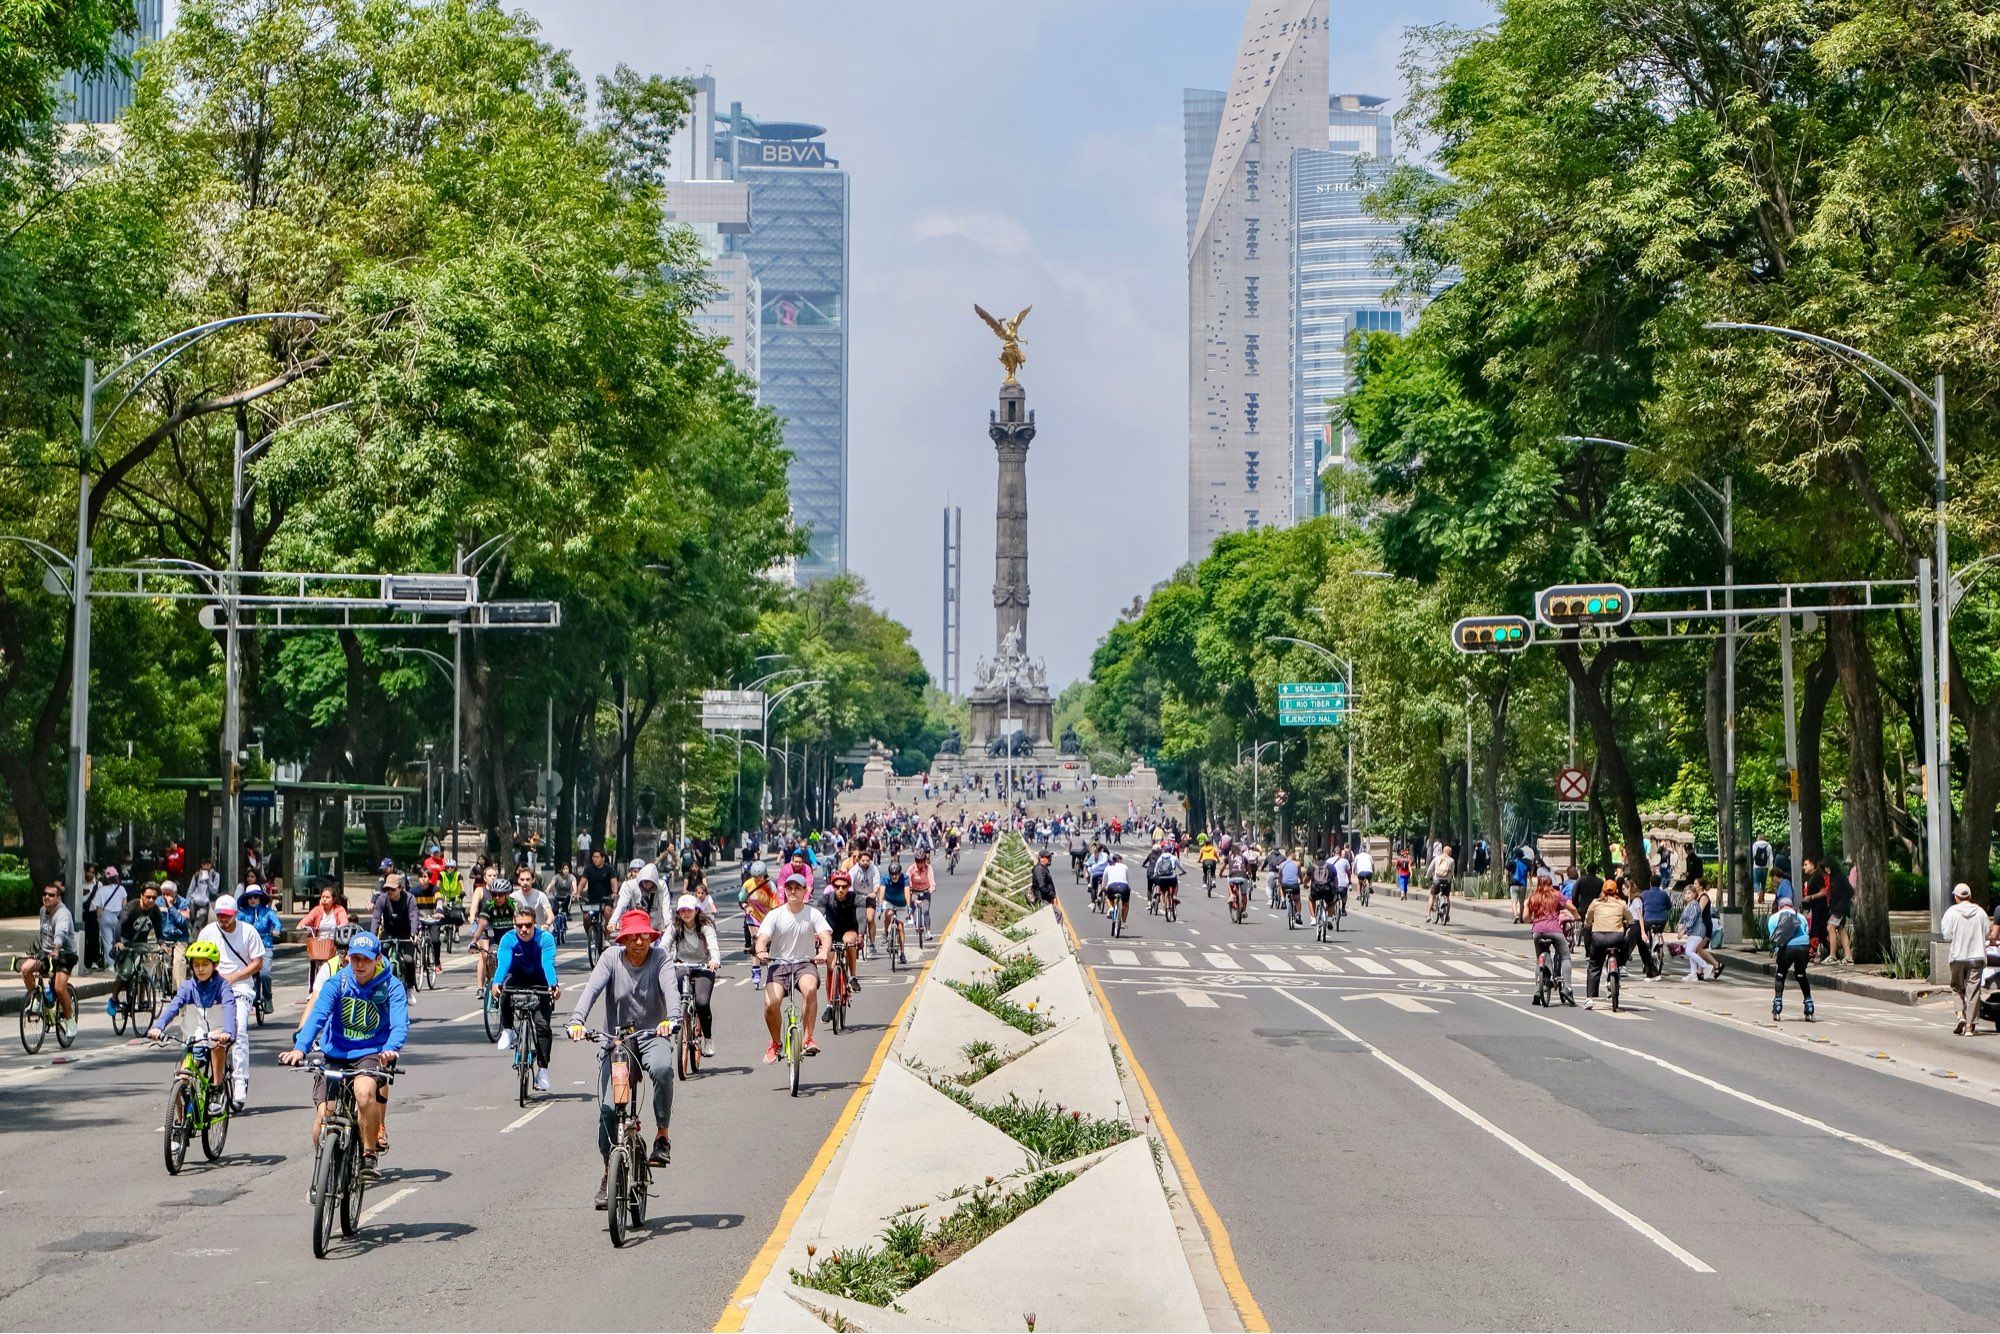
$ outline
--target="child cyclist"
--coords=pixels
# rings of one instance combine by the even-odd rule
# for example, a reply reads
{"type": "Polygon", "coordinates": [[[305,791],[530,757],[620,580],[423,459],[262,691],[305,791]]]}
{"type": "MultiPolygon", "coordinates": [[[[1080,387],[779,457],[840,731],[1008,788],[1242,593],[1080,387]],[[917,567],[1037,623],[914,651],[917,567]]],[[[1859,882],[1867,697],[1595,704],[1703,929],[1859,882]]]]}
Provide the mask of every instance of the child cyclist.
{"type": "Polygon", "coordinates": [[[208,1038],[212,1101],[209,1113],[220,1111],[219,1102],[228,1086],[226,1079],[228,1046],[242,1030],[243,1016],[232,986],[219,973],[220,947],[211,940],[199,940],[187,946],[186,959],[192,975],[184,981],[150,1028],[146,1037],[159,1043],[167,1027],[184,1008],[191,1011],[195,1036],[208,1038]]]}

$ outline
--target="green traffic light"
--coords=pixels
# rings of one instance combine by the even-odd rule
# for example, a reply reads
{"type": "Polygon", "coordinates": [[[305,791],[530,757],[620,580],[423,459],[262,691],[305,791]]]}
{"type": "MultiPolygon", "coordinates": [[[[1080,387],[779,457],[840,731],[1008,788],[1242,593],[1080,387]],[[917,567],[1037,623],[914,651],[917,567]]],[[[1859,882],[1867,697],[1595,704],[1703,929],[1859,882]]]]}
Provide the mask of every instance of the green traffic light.
{"type": "Polygon", "coordinates": [[[1617,596],[1607,597],[1604,601],[1604,606],[1606,611],[1614,614],[1618,612],[1620,608],[1621,600],[1617,596]]]}
{"type": "Polygon", "coordinates": [[[1587,610],[1589,614],[1594,615],[1600,614],[1605,609],[1605,603],[1603,599],[1598,597],[1591,597],[1587,603],[1587,610]]]}

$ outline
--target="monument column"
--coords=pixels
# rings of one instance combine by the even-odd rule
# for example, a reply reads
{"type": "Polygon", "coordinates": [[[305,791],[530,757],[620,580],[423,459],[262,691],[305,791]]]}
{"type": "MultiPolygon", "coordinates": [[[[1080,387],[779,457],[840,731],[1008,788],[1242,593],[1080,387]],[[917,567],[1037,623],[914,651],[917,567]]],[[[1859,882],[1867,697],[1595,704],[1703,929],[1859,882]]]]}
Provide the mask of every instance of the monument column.
{"type": "Polygon", "coordinates": [[[992,591],[996,614],[996,652],[1004,655],[1010,642],[1016,656],[1027,652],[1027,623],[1030,594],[1028,578],[1028,517],[1025,460],[1036,431],[1034,413],[1025,408],[1025,389],[1011,381],[1000,388],[998,409],[989,416],[989,432],[999,458],[996,515],[996,580],[992,591]]]}

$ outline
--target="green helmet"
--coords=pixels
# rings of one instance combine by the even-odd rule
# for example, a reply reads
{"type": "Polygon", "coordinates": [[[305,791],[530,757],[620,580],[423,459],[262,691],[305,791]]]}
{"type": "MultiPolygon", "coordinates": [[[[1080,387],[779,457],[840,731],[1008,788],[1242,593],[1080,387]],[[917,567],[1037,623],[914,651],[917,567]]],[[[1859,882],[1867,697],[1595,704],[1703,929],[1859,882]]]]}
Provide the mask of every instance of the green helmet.
{"type": "Polygon", "coordinates": [[[219,946],[214,941],[198,940],[187,946],[186,957],[189,962],[204,960],[219,964],[221,953],[219,946]]]}

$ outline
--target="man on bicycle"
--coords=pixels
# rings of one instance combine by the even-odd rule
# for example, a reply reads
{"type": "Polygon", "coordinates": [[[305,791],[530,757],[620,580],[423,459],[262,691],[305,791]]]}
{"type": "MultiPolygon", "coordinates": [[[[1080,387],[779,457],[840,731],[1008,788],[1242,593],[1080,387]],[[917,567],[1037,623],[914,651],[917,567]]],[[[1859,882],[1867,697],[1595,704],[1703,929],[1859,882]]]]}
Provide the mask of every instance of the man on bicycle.
{"type": "Polygon", "coordinates": [[[1179,880],[1182,868],[1173,842],[1168,841],[1161,844],[1149,871],[1149,880],[1157,896],[1163,896],[1166,905],[1171,905],[1177,898],[1179,880]]]}
{"type": "Polygon", "coordinates": [[[535,1087],[538,1092],[549,1091],[548,1065],[551,1056],[553,1008],[561,990],[556,977],[556,943],[552,933],[538,926],[534,913],[524,905],[517,908],[512,929],[502,937],[497,947],[492,995],[501,1003],[502,1033],[496,1044],[502,1053],[513,1050],[516,1018],[511,990],[542,990],[547,993],[535,999],[531,1018],[535,1047],[535,1087]]]}
{"type": "Polygon", "coordinates": [[[45,970],[51,975],[58,1002],[59,1022],[67,1034],[73,1037],[76,1027],[74,999],[71,993],[70,978],[78,962],[78,939],[71,914],[62,901],[62,884],[54,880],[42,890],[35,951],[19,963],[19,972],[27,994],[26,1004],[38,1004],[39,975],[45,970]]]}
{"type": "Polygon", "coordinates": [[[1452,880],[1455,873],[1455,863],[1452,845],[1442,844],[1429,865],[1430,892],[1426,920],[1437,917],[1440,898],[1448,899],[1452,889],[1452,880]]]}
{"type": "Polygon", "coordinates": [[[758,930],[755,957],[765,980],[765,1017],[771,1041],[763,1059],[767,1065],[778,1061],[780,1011],[787,989],[797,986],[802,1000],[804,1055],[817,1055],[819,1050],[813,1038],[817,1017],[818,966],[829,961],[833,928],[819,910],[807,902],[808,886],[803,874],[786,871],[784,904],[767,914],[758,930]]]}
{"type": "Polygon", "coordinates": [[[398,952],[398,973],[406,992],[415,991],[417,961],[416,942],[419,913],[414,895],[407,889],[405,877],[385,859],[384,866],[389,867],[373,900],[369,929],[379,941],[394,942],[402,947],[398,952]]]}
{"type": "Polygon", "coordinates": [[[1200,845],[1198,856],[1205,891],[1211,891],[1215,883],[1221,853],[1216,843],[1203,835],[1200,845]]]}
{"type": "MultiPolygon", "coordinates": [[[[372,1072],[392,1070],[409,1031],[408,996],[401,982],[379,966],[381,942],[370,932],[357,932],[348,943],[348,965],[327,979],[295,1035],[292,1047],[280,1055],[281,1064],[301,1065],[309,1048],[317,1042],[331,1068],[354,1073],[353,1089],[363,1148],[362,1171],[374,1172],[378,1153],[386,1144],[387,1082],[372,1077],[372,1072]]],[[[316,1076],[313,1094],[317,1112],[312,1137],[315,1148],[331,1095],[327,1080],[316,1076]]]]}
{"type": "Polygon", "coordinates": [[[913,895],[918,869],[929,875],[928,852],[918,851],[907,876],[897,883],[884,883],[881,893],[881,907],[884,937],[897,958],[908,958],[905,925],[913,895]]]}
{"type": "MultiPolygon", "coordinates": [[[[861,983],[858,971],[861,925],[862,900],[853,892],[849,872],[835,869],[830,878],[829,887],[816,904],[821,915],[828,924],[834,941],[844,952],[851,986],[858,991],[861,983]]],[[[832,997],[833,965],[828,961],[826,977],[827,995],[832,997]]],[[[831,1019],[830,1005],[821,1018],[831,1019]]]]}
{"type": "Polygon", "coordinates": [[[598,847],[590,852],[587,864],[582,867],[578,877],[581,882],[581,899],[587,915],[587,922],[594,922],[596,937],[600,942],[609,934],[611,922],[610,913],[617,896],[617,875],[603,849],[598,847]]]}
{"type": "Polygon", "coordinates": [[[116,935],[111,949],[115,970],[112,1004],[129,1006],[134,992],[134,985],[150,964],[150,957],[162,937],[157,886],[147,884],[127,903],[116,924],[116,935]]]}
{"type": "Polygon", "coordinates": [[[1102,891],[1107,903],[1107,912],[1118,912],[1121,926],[1129,921],[1131,892],[1128,869],[1121,854],[1113,853],[1104,870],[1102,891]]]}
{"type": "Polygon", "coordinates": [[[1074,879],[1080,881],[1084,878],[1088,848],[1088,844],[1079,827],[1072,827],[1068,837],[1067,844],[1074,879]]]}
{"type": "MultiPolygon", "coordinates": [[[[572,1041],[582,1041],[590,1011],[601,994],[606,999],[605,1033],[635,1030],[641,1066],[652,1087],[652,1104],[656,1131],[648,1162],[658,1168],[670,1163],[670,1128],[675,1078],[675,1060],[669,1041],[681,1018],[677,963],[667,951],[654,948],[661,934],[648,913],[634,909],[621,914],[617,924],[618,951],[606,951],[598,961],[577,1000],[565,1030],[572,1041]]],[[[616,1136],[618,1115],[612,1092],[611,1065],[616,1048],[607,1045],[600,1060],[600,1108],[598,1145],[606,1167],[595,1198],[595,1207],[605,1209],[609,1154],[616,1136]]]]}
{"type": "Polygon", "coordinates": [[[493,972],[494,955],[499,941],[511,928],[515,905],[508,886],[499,880],[497,870],[488,867],[483,882],[475,891],[471,914],[474,930],[472,948],[480,957],[475,991],[482,991],[489,985],[493,972]]]}
{"type": "Polygon", "coordinates": [[[1337,914],[1341,906],[1339,900],[1344,898],[1338,884],[1338,853],[1331,853],[1324,861],[1315,865],[1309,875],[1312,918],[1317,922],[1322,912],[1331,917],[1337,914]]]}

